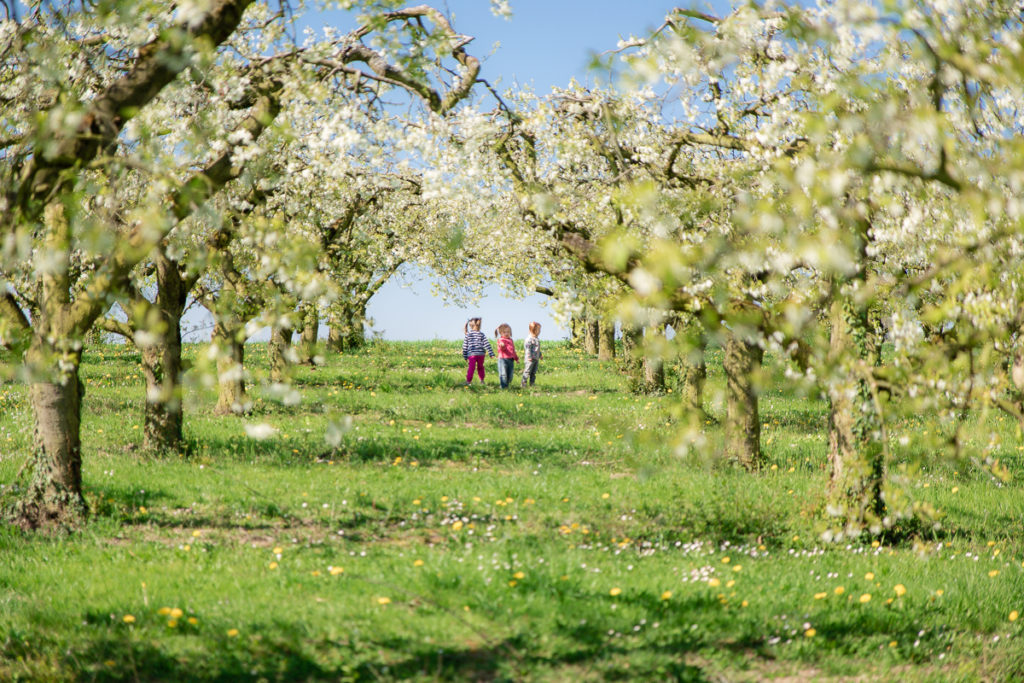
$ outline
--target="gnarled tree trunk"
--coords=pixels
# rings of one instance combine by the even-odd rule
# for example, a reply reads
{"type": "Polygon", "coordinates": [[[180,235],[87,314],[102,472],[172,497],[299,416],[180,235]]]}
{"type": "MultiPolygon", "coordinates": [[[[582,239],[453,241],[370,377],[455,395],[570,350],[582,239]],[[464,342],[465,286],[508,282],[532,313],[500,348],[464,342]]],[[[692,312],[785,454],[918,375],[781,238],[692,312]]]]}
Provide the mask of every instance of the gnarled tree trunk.
{"type": "Polygon", "coordinates": [[[162,328],[154,344],[140,344],[143,372],[146,382],[146,397],[144,413],[144,449],[151,452],[180,452],[183,439],[182,377],[184,370],[182,358],[181,321],[187,300],[189,286],[183,279],[177,262],[167,257],[162,250],[157,250],[156,259],[158,289],[156,299],[156,307],[162,328]]]}
{"type": "Polygon", "coordinates": [[[245,384],[243,323],[233,320],[215,322],[213,337],[213,342],[219,349],[217,364],[218,376],[218,401],[215,407],[215,414],[239,414],[247,412],[250,406],[246,396],[245,384]]]}
{"type": "Polygon", "coordinates": [[[665,382],[664,361],[658,349],[664,345],[650,343],[654,337],[663,335],[663,328],[651,326],[646,329],[645,336],[649,342],[645,344],[642,366],[643,366],[643,390],[648,393],[663,393],[666,388],[665,382]]]}
{"type": "Polygon", "coordinates": [[[680,317],[673,325],[679,343],[683,344],[684,348],[679,360],[681,400],[688,413],[703,422],[708,418],[703,406],[703,396],[707,375],[707,369],[705,359],[707,340],[702,330],[691,329],[692,323],[680,317]]]}
{"type": "Polygon", "coordinates": [[[727,459],[738,463],[749,469],[753,469],[761,463],[759,406],[756,382],[763,358],[763,350],[755,341],[742,338],[734,332],[729,331],[723,352],[723,364],[727,385],[727,403],[725,433],[726,441],[724,454],[727,459]]]}
{"type": "Polygon", "coordinates": [[[291,364],[288,357],[291,346],[292,328],[290,324],[285,321],[280,321],[271,327],[271,334],[268,346],[268,352],[270,371],[270,381],[277,383],[285,382],[288,378],[288,369],[291,364]]]}
{"type": "Polygon", "coordinates": [[[595,318],[589,317],[584,320],[584,349],[587,354],[594,356],[598,355],[599,321],[595,318]]]}
{"type": "Polygon", "coordinates": [[[315,365],[315,359],[317,352],[317,344],[319,324],[319,315],[316,305],[312,303],[304,303],[300,305],[301,322],[302,326],[298,349],[298,357],[301,364],[315,365]]]}
{"type": "Polygon", "coordinates": [[[614,320],[603,319],[599,322],[598,357],[599,360],[612,360],[615,356],[615,324],[614,320]]]}

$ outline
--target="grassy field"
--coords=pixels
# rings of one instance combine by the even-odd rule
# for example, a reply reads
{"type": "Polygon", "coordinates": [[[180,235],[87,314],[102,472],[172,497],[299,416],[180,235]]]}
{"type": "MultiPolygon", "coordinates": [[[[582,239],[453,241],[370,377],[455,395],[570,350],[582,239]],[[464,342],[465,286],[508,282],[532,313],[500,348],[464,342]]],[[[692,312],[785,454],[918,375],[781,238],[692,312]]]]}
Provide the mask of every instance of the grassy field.
{"type": "MultiPolygon", "coordinates": [[[[301,400],[253,389],[254,411],[249,417],[214,417],[210,389],[193,388],[187,399],[187,452],[154,460],[140,455],[142,384],[137,355],[125,347],[104,346],[85,355],[84,480],[93,517],[73,535],[30,535],[0,527],[0,680],[763,680],[1014,680],[1024,676],[1024,565],[1024,468],[1017,435],[1000,423],[984,427],[1006,432],[999,456],[1014,478],[1002,485],[968,462],[934,461],[908,484],[917,498],[944,512],[942,530],[890,544],[829,545],[820,542],[826,482],[824,404],[769,390],[761,402],[768,467],[756,474],[678,457],[671,446],[675,396],[632,396],[619,370],[548,341],[536,388],[500,392],[492,362],[486,387],[463,388],[464,365],[455,343],[381,343],[296,374],[301,400]],[[265,441],[247,438],[244,426],[265,423],[277,430],[265,441]],[[324,435],[350,420],[337,448],[324,435]]],[[[7,504],[17,497],[32,430],[24,386],[0,384],[0,495],[7,504]]],[[[256,376],[266,371],[263,347],[247,350],[256,376]]],[[[709,398],[721,391],[722,373],[712,364],[709,398]]],[[[912,436],[931,428],[925,417],[903,429],[912,436]]],[[[718,425],[707,425],[710,440],[721,439],[718,425]]]]}

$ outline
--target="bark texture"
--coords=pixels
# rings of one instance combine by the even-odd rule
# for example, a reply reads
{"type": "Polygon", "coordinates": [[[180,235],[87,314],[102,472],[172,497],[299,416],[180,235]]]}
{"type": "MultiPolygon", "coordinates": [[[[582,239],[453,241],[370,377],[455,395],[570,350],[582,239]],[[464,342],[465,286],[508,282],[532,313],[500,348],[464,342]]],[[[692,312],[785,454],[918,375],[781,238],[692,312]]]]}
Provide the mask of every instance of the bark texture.
{"type": "Polygon", "coordinates": [[[725,433],[726,440],[724,456],[729,460],[736,462],[749,469],[755,468],[761,464],[759,405],[756,383],[756,376],[760,370],[764,351],[757,343],[742,338],[734,333],[729,333],[723,351],[723,367],[727,384],[727,403],[725,433]]]}
{"type": "Polygon", "coordinates": [[[599,336],[598,360],[611,360],[615,358],[615,321],[603,319],[599,323],[599,336]]]}
{"type": "Polygon", "coordinates": [[[587,354],[594,356],[598,354],[599,321],[595,318],[586,318],[584,321],[584,349],[587,354]]]}
{"type": "Polygon", "coordinates": [[[213,341],[220,350],[217,363],[218,375],[218,401],[215,407],[215,414],[243,414],[249,410],[245,386],[244,355],[244,340],[242,336],[242,324],[237,322],[219,322],[214,325],[213,341]]]}

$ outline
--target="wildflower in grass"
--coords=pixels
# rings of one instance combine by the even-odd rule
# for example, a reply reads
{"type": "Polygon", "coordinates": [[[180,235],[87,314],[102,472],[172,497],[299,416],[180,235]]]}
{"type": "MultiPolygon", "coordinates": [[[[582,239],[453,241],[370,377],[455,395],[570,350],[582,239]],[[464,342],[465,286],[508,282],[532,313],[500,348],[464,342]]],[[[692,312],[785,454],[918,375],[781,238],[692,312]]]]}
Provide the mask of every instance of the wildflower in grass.
{"type": "Polygon", "coordinates": [[[743,600],[741,603],[741,607],[747,607],[749,604],[750,603],[746,600],[743,600]]]}
{"type": "Polygon", "coordinates": [[[463,522],[460,520],[456,520],[452,525],[453,532],[454,531],[459,531],[463,526],[463,522]]]}
{"type": "Polygon", "coordinates": [[[936,595],[941,597],[944,593],[944,590],[942,589],[937,589],[935,592],[936,595]]]}
{"type": "Polygon", "coordinates": [[[277,562],[275,561],[269,563],[268,568],[271,570],[276,570],[279,566],[277,562]]]}
{"type": "Polygon", "coordinates": [[[601,497],[603,498],[601,499],[606,499],[610,498],[610,494],[608,493],[603,493],[601,497]]]}
{"type": "Polygon", "coordinates": [[[274,554],[279,555],[283,552],[283,548],[281,547],[275,547],[271,550],[274,554]]]}
{"type": "Polygon", "coordinates": [[[312,576],[317,577],[321,575],[321,572],[318,570],[314,570],[310,572],[312,576]]]}
{"type": "Polygon", "coordinates": [[[331,566],[327,568],[331,576],[335,576],[340,574],[344,572],[344,568],[339,566],[331,566]]]}
{"type": "Polygon", "coordinates": [[[123,622],[129,624],[130,624],[134,623],[136,619],[133,615],[129,614],[127,614],[123,616],[123,622]]]}
{"type": "Polygon", "coordinates": [[[739,572],[742,570],[742,566],[740,565],[734,565],[731,569],[735,572],[739,572]]]}
{"type": "Polygon", "coordinates": [[[955,486],[953,488],[952,486],[951,492],[955,494],[956,493],[958,492],[959,488],[960,487],[955,486]]]}
{"type": "Polygon", "coordinates": [[[809,628],[804,631],[804,636],[808,638],[812,638],[816,636],[816,629],[812,628],[809,628]]]}
{"type": "Polygon", "coordinates": [[[167,625],[170,628],[176,628],[179,622],[175,619],[172,619],[168,620],[167,625]]]}
{"type": "Polygon", "coordinates": [[[421,499],[414,499],[412,502],[413,505],[419,506],[421,503],[421,499]]]}
{"type": "Polygon", "coordinates": [[[187,623],[194,626],[198,624],[198,619],[195,617],[190,617],[187,619],[187,623]]]}
{"type": "Polygon", "coordinates": [[[1012,622],[1017,620],[1019,616],[1018,610],[1014,610],[1009,613],[1008,619],[1012,622]]]}
{"type": "Polygon", "coordinates": [[[896,640],[889,642],[889,647],[892,648],[896,648],[898,645],[898,641],[894,641],[896,640]]]}
{"type": "Polygon", "coordinates": [[[158,615],[164,616],[168,616],[171,612],[171,608],[165,606],[158,609],[158,615]]]}
{"type": "Polygon", "coordinates": [[[672,596],[673,595],[672,591],[664,591],[661,595],[661,600],[665,601],[669,600],[672,596]]]}
{"type": "Polygon", "coordinates": [[[736,582],[735,580],[729,580],[726,584],[726,588],[731,588],[735,586],[736,582]]]}
{"type": "Polygon", "coordinates": [[[515,580],[509,580],[508,584],[510,588],[511,587],[515,587],[516,586],[518,582],[515,580]]]}
{"type": "Polygon", "coordinates": [[[183,610],[177,607],[172,609],[168,612],[169,616],[173,619],[178,619],[183,616],[183,610]]]}
{"type": "Polygon", "coordinates": [[[525,573],[522,571],[518,571],[513,575],[515,579],[519,579],[520,580],[524,578],[525,578],[525,573]]]}
{"type": "Polygon", "coordinates": [[[722,563],[727,564],[730,562],[730,557],[726,556],[727,557],[723,557],[721,560],[722,563]]]}
{"type": "Polygon", "coordinates": [[[841,595],[843,594],[845,590],[843,586],[838,586],[834,589],[834,593],[837,595],[841,595]]]}
{"type": "Polygon", "coordinates": [[[387,605],[391,603],[391,599],[390,598],[385,596],[382,596],[377,598],[377,603],[382,606],[383,606],[387,605]]]}
{"type": "Polygon", "coordinates": [[[230,637],[237,637],[239,634],[239,630],[236,628],[232,628],[227,631],[227,636],[230,637]]]}
{"type": "Polygon", "coordinates": [[[721,581],[717,578],[713,577],[708,580],[708,585],[711,587],[717,587],[721,585],[721,581]]]}
{"type": "Polygon", "coordinates": [[[875,576],[873,572],[867,572],[864,577],[866,581],[870,581],[874,580],[875,576]]]}
{"type": "Polygon", "coordinates": [[[895,593],[898,597],[902,597],[906,592],[906,587],[902,584],[896,584],[893,589],[895,593]]]}
{"type": "Polygon", "coordinates": [[[819,592],[814,595],[814,600],[819,600],[823,599],[827,597],[827,593],[825,592],[819,592]]]}
{"type": "Polygon", "coordinates": [[[144,506],[140,506],[139,511],[142,514],[147,514],[147,508],[144,506]]]}
{"type": "Polygon", "coordinates": [[[871,594],[867,593],[865,593],[861,595],[859,599],[860,603],[866,603],[870,602],[872,598],[871,594]]]}
{"type": "Polygon", "coordinates": [[[423,566],[425,562],[421,559],[417,559],[413,562],[413,566],[418,567],[423,566]]]}
{"type": "Polygon", "coordinates": [[[617,587],[612,587],[614,588],[610,589],[609,594],[614,597],[620,595],[622,591],[621,588],[617,587]]]}

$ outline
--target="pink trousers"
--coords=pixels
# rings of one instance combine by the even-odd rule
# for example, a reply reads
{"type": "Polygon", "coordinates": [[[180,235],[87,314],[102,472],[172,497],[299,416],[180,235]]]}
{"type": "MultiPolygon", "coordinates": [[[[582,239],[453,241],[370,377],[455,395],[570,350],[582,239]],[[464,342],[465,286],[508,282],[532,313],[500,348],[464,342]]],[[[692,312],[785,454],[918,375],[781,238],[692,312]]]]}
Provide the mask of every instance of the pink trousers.
{"type": "Polygon", "coordinates": [[[475,367],[477,369],[481,382],[483,382],[485,376],[484,361],[485,357],[481,355],[468,357],[468,363],[466,380],[467,384],[472,382],[475,367]]]}

